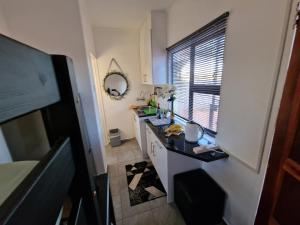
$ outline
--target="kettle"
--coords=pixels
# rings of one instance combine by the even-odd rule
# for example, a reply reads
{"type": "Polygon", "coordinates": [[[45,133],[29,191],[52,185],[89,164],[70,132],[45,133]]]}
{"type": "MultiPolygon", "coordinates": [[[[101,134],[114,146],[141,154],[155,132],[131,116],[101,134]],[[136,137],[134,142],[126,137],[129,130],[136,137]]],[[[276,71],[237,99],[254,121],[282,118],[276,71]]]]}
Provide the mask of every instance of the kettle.
{"type": "Polygon", "coordinates": [[[186,123],[185,130],[185,140],[188,142],[194,143],[198,142],[198,141],[204,134],[204,128],[198,124],[192,121],[190,121],[186,123]]]}

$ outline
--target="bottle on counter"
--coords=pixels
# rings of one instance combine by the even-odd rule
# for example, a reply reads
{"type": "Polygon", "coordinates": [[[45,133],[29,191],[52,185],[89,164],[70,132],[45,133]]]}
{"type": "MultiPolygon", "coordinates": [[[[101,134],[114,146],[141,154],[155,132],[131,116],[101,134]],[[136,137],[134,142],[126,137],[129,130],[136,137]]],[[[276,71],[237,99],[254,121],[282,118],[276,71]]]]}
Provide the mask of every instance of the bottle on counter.
{"type": "Polygon", "coordinates": [[[160,119],[161,119],[161,114],[160,105],[158,102],[157,107],[157,118],[160,119]]]}
{"type": "Polygon", "coordinates": [[[175,122],[174,118],[175,118],[174,112],[172,111],[170,115],[170,124],[174,124],[175,122]]]}

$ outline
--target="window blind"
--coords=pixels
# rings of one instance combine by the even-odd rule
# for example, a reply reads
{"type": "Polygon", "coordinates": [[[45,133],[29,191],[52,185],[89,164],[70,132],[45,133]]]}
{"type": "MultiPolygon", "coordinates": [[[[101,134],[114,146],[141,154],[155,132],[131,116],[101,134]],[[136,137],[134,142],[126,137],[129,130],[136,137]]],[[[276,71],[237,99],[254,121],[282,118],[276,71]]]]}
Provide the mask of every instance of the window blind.
{"type": "Polygon", "coordinates": [[[215,134],[217,130],[217,125],[219,112],[220,92],[222,79],[226,33],[227,20],[229,13],[227,12],[216,19],[182,40],[167,49],[168,53],[168,64],[170,81],[176,88],[176,99],[174,102],[174,113],[182,118],[193,121],[200,124],[208,130],[215,134]]]}

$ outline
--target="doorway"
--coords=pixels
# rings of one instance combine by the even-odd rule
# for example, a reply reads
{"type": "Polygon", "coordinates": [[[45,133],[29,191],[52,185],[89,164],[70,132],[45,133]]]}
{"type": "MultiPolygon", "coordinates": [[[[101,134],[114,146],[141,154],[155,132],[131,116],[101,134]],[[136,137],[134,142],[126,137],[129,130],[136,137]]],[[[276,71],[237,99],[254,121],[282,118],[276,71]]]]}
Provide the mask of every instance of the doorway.
{"type": "Polygon", "coordinates": [[[257,225],[293,225],[300,224],[300,216],[299,212],[300,206],[300,27],[299,23],[300,9],[299,2],[297,7],[298,13],[298,20],[295,25],[295,36],[288,70],[281,102],[276,124],[275,134],[273,140],[269,162],[263,190],[255,223],[257,225]]]}
{"type": "Polygon", "coordinates": [[[102,133],[101,131],[102,138],[104,141],[104,145],[106,146],[109,142],[107,132],[106,119],[105,112],[103,106],[103,99],[101,87],[101,82],[98,65],[97,60],[97,59],[94,54],[90,53],[90,57],[92,69],[93,88],[94,88],[96,98],[97,102],[97,110],[98,110],[97,114],[99,115],[101,123],[102,133]]]}

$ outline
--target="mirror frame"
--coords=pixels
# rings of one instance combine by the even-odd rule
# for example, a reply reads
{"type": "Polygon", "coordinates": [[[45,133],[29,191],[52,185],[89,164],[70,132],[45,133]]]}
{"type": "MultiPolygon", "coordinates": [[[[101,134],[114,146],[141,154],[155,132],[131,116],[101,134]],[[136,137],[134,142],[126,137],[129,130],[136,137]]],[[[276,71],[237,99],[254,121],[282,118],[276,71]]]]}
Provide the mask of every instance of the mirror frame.
{"type": "Polygon", "coordinates": [[[129,90],[129,86],[130,88],[129,82],[126,75],[124,73],[115,71],[111,71],[113,72],[108,72],[104,78],[103,81],[103,88],[106,94],[112,99],[116,100],[120,100],[124,98],[126,94],[127,95],[129,90]],[[109,76],[113,75],[115,74],[121,76],[125,80],[127,87],[125,91],[122,95],[118,96],[113,96],[108,93],[105,88],[105,84],[106,78],[107,80],[109,76]]]}

